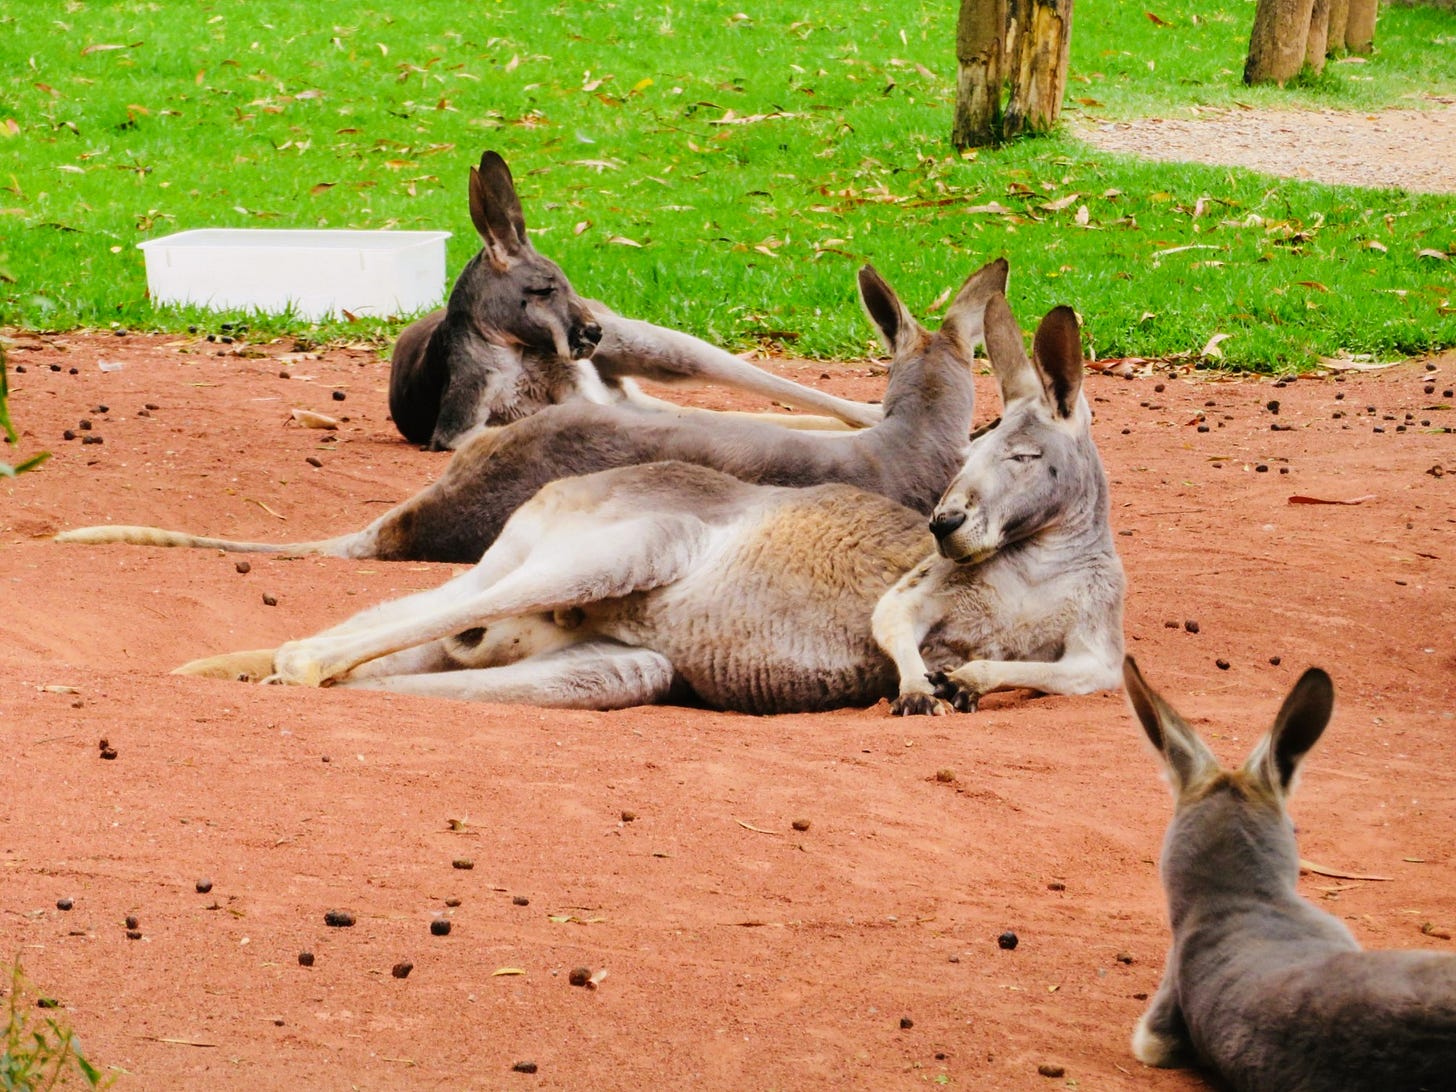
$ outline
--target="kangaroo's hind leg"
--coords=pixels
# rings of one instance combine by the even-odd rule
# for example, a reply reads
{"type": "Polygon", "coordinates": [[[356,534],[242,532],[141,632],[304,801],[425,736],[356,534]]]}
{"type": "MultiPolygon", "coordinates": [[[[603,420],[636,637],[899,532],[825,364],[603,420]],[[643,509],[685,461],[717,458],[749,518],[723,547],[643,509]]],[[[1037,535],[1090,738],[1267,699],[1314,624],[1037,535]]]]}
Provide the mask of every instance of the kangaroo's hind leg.
{"type": "Polygon", "coordinates": [[[641,498],[627,498],[631,505],[590,504],[597,483],[588,478],[554,482],[515,515],[475,569],[431,592],[418,593],[375,610],[366,618],[281,647],[275,657],[275,681],[311,686],[338,680],[360,665],[386,655],[438,641],[503,619],[557,611],[672,583],[695,566],[708,546],[708,527],[688,510],[662,510],[641,514],[641,498]]]}
{"type": "Polygon", "coordinates": [[[502,666],[429,673],[361,676],[352,675],[339,682],[343,686],[463,700],[527,704],[547,707],[604,710],[656,703],[670,696],[675,672],[665,656],[647,649],[624,646],[608,640],[592,640],[502,666]]]}

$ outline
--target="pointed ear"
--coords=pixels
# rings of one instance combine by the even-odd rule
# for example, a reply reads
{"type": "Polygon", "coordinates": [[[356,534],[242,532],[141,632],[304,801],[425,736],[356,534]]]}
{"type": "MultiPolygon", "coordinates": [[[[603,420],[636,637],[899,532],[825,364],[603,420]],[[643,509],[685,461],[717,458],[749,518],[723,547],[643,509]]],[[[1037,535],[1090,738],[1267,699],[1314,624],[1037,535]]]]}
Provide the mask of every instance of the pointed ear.
{"type": "Polygon", "coordinates": [[[989,298],[984,309],[984,331],[988,357],[996,376],[1004,407],[1025,399],[1042,397],[1042,388],[1038,375],[1026,354],[1022,332],[1003,294],[994,292],[989,298]]]}
{"type": "Polygon", "coordinates": [[[1124,681],[1128,699],[1148,738],[1160,754],[1169,772],[1175,798],[1180,797],[1185,790],[1219,768],[1217,759],[1182,717],[1155,691],[1144,680],[1133,658],[1127,655],[1124,660],[1124,681]]]}
{"type": "Polygon", "coordinates": [[[1333,710],[1334,694],[1333,684],[1327,673],[1318,668],[1310,668],[1298,680],[1284,701],[1269,733],[1255,748],[1244,766],[1248,773],[1262,780],[1281,795],[1287,795],[1301,761],[1323,734],[1333,710]]]}
{"type": "Polygon", "coordinates": [[[984,314],[987,302],[993,294],[1004,294],[1008,279],[1008,262],[1004,257],[988,263],[968,277],[947,309],[941,328],[941,332],[956,339],[967,357],[973,353],[975,345],[985,340],[984,314]]]}
{"type": "Polygon", "coordinates": [[[901,302],[893,290],[870,265],[866,265],[859,270],[858,280],[861,299],[867,314],[878,330],[887,349],[897,357],[915,345],[924,334],[923,329],[901,302]]]}
{"type": "Polygon", "coordinates": [[[1033,359],[1043,384],[1049,406],[1063,418],[1072,416],[1081,389],[1084,367],[1078,321],[1074,309],[1060,305],[1047,314],[1036,331],[1033,346],[1033,359]]]}
{"type": "Polygon", "coordinates": [[[522,210],[510,171],[503,158],[493,150],[482,154],[479,168],[470,171],[469,204],[472,221],[481,237],[488,257],[498,270],[507,268],[520,253],[530,249],[522,210]]]}

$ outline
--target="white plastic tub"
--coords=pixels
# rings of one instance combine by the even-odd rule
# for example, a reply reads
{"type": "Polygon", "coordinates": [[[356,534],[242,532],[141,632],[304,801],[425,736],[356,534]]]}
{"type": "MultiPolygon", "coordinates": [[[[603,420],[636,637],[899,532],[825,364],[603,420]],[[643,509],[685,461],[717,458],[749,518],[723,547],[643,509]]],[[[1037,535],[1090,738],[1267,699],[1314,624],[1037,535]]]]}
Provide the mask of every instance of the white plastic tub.
{"type": "Polygon", "coordinates": [[[442,231],[285,230],[277,229],[198,229],[138,243],[144,253],[149,295],[155,304],[192,304],[212,309],[245,309],[276,313],[290,310],[307,321],[336,317],[346,311],[354,315],[405,315],[439,305],[445,292],[445,241],[451,233],[442,231]]]}

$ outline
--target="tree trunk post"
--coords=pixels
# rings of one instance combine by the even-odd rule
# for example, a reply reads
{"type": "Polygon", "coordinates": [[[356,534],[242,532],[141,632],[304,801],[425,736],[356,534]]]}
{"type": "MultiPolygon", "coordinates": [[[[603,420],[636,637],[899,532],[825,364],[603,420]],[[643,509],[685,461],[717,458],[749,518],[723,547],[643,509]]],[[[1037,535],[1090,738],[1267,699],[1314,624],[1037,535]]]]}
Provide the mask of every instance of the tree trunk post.
{"type": "Polygon", "coordinates": [[[1333,56],[1344,53],[1348,18],[1349,0],[1329,0],[1329,10],[1327,36],[1327,56],[1333,56]]]}
{"type": "MultiPolygon", "coordinates": [[[[1273,82],[1281,85],[1298,74],[1305,61],[1308,37],[1314,0],[1258,0],[1250,43],[1250,48],[1243,77],[1246,84],[1273,82]]],[[[1351,8],[1365,0],[1351,0],[1351,8]]]]}
{"type": "Polygon", "coordinates": [[[1314,0],[1307,40],[1305,63],[1317,75],[1323,71],[1328,53],[1329,33],[1329,19],[1332,0],[1314,0]]]}
{"type": "Polygon", "coordinates": [[[1025,131],[1046,132],[1054,126],[1059,116],[1068,74],[1073,0],[1011,0],[1011,15],[1008,23],[1007,50],[1011,88],[1003,125],[1004,134],[1009,139],[1025,131]]]}
{"type": "Polygon", "coordinates": [[[1004,54],[1007,19],[1007,0],[961,0],[957,26],[956,50],[957,62],[957,82],[952,134],[952,143],[960,149],[994,144],[1001,139],[1002,108],[1001,101],[1006,61],[1004,54]]]}
{"type": "Polygon", "coordinates": [[[1367,55],[1371,52],[1377,17],[1378,0],[1349,0],[1347,21],[1344,44],[1351,54],[1367,55]]]}

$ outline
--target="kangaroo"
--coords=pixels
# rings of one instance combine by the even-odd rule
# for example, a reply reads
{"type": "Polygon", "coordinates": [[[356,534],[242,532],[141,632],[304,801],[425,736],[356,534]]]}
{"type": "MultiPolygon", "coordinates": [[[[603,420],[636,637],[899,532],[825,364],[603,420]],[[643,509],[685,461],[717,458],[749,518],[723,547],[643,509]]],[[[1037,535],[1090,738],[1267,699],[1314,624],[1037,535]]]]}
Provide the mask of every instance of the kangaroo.
{"type": "Polygon", "coordinates": [[[988,347],[1006,405],[1002,422],[971,441],[966,476],[957,479],[927,530],[922,513],[842,483],[792,489],[749,484],[710,468],[675,462],[624,467],[552,482],[518,510],[475,567],[440,587],[377,606],[332,629],[278,648],[195,661],[182,673],[375,688],[452,698],[600,709],[680,700],[751,713],[811,711],[898,697],[897,714],[941,714],[971,707],[981,691],[1008,686],[1072,693],[1116,685],[1122,649],[1122,571],[1107,528],[1107,493],[1080,390],[1082,360],[1074,313],[1061,307],[1043,320],[1032,365],[1004,297],[997,294],[986,307],[988,347]],[[945,699],[928,692],[922,655],[950,668],[945,699]],[[908,631],[920,632],[919,647],[899,647],[908,631]],[[887,640],[880,618],[895,620],[887,640]]]}
{"type": "MultiPolygon", "coordinates": [[[[863,430],[830,435],[792,431],[771,424],[708,413],[686,416],[581,401],[551,406],[505,426],[481,428],[455,452],[441,478],[361,530],[326,540],[287,544],[250,543],[130,526],[84,528],[61,533],[58,541],[212,547],[235,551],[309,553],[356,558],[474,563],[497,537],[509,516],[549,481],[615,467],[674,459],[715,468],[750,482],[802,487],[832,481],[853,484],[928,514],[959,467],[973,418],[973,347],[984,339],[986,300],[1005,291],[1007,263],[998,258],[969,277],[948,309],[940,329],[932,335],[920,326],[881,277],[867,265],[858,275],[863,304],[892,354],[882,421],[863,430]]],[[[1021,338],[1002,298],[1008,337],[1021,338]]]]}
{"type": "Polygon", "coordinates": [[[558,265],[537,252],[528,239],[523,211],[509,168],[500,154],[487,150],[469,177],[469,213],[484,246],[459,275],[445,306],[401,330],[392,353],[389,404],[395,425],[407,440],[438,450],[454,449],[471,428],[514,421],[550,405],[582,399],[603,404],[627,400],[645,408],[683,409],[643,393],[629,377],[643,377],[666,383],[716,382],[826,414],[830,418],[766,415],[796,427],[864,426],[879,419],[879,408],[834,397],[768,373],[690,335],[619,316],[602,304],[579,297],[558,265]]]}
{"type": "Polygon", "coordinates": [[[1316,1092],[1385,1092],[1450,1089],[1456,1079],[1456,955],[1419,951],[1363,951],[1343,923],[1298,896],[1299,861],[1294,829],[1284,807],[1300,763],[1320,738],[1332,713],[1334,693],[1329,675],[1315,667],[1306,671],[1288,694],[1269,732],[1237,771],[1225,770],[1190,726],[1144,679],[1130,656],[1124,666],[1125,686],[1132,708],[1166,768],[1176,804],[1160,860],[1174,938],[1162,981],[1132,1037],[1132,1052],[1148,1066],[1173,1067],[1201,1062],[1234,1089],[1316,1092]]]}

